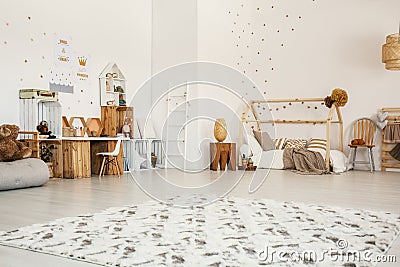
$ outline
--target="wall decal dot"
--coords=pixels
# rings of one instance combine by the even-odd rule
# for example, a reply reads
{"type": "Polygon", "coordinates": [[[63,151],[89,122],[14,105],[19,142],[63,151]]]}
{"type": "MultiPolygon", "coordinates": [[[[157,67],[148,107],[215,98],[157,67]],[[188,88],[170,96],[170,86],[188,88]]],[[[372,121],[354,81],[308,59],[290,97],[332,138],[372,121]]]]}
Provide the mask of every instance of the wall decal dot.
{"type": "Polygon", "coordinates": [[[318,109],[317,105],[316,107],[315,105],[315,109],[318,109]]]}
{"type": "Polygon", "coordinates": [[[83,89],[80,90],[82,94],[84,91],[83,89]]]}
{"type": "Polygon", "coordinates": [[[238,36],[239,39],[242,37],[238,36]]]}
{"type": "Polygon", "coordinates": [[[291,107],[292,103],[291,102],[288,103],[291,107]]]}
{"type": "Polygon", "coordinates": [[[266,110],[265,106],[264,108],[263,106],[263,110],[266,110]]]}
{"type": "Polygon", "coordinates": [[[254,32],[251,32],[252,35],[254,35],[254,32]]]}
{"type": "Polygon", "coordinates": [[[43,78],[43,75],[40,75],[40,78],[43,78]]]}
{"type": "Polygon", "coordinates": [[[92,100],[90,103],[91,104],[93,104],[92,100]]]}
{"type": "Polygon", "coordinates": [[[274,8],[274,6],[271,6],[271,8],[274,8]]]}
{"type": "Polygon", "coordinates": [[[35,40],[32,38],[30,38],[30,41],[33,42],[35,40]]]}
{"type": "Polygon", "coordinates": [[[233,29],[231,32],[234,33],[233,29]]]}
{"type": "Polygon", "coordinates": [[[278,28],[277,32],[279,33],[280,31],[278,28]]]}
{"type": "Polygon", "coordinates": [[[255,71],[256,72],[258,72],[257,68],[255,71]]]}
{"type": "Polygon", "coordinates": [[[234,22],[234,25],[236,25],[236,22],[234,22]]]}
{"type": "Polygon", "coordinates": [[[239,56],[242,58],[243,58],[243,56],[239,56]]]}
{"type": "Polygon", "coordinates": [[[290,15],[286,15],[286,18],[290,17],[288,16],[290,15]]]}
{"type": "Polygon", "coordinates": [[[29,60],[25,59],[24,62],[27,63],[28,61],[29,60]]]}
{"type": "Polygon", "coordinates": [[[229,12],[228,10],[228,14],[231,14],[230,10],[229,12]]]}
{"type": "Polygon", "coordinates": [[[23,78],[20,78],[21,83],[23,80],[23,78]]]}
{"type": "Polygon", "coordinates": [[[242,32],[244,33],[245,31],[243,28],[242,32]]]}
{"type": "Polygon", "coordinates": [[[262,38],[261,41],[264,41],[266,39],[262,38]]]}
{"type": "Polygon", "coordinates": [[[303,17],[300,16],[297,18],[301,19],[303,17]]]}
{"type": "Polygon", "coordinates": [[[45,56],[42,56],[42,59],[45,59],[45,56]]]}
{"type": "Polygon", "coordinates": [[[265,27],[266,25],[264,22],[263,26],[265,27]]]}
{"type": "Polygon", "coordinates": [[[251,46],[248,45],[245,47],[249,48],[251,46]]]}
{"type": "Polygon", "coordinates": [[[260,10],[259,6],[257,9],[258,10],[260,10]]]}
{"type": "Polygon", "coordinates": [[[236,46],[237,47],[239,47],[238,43],[236,46]]]}
{"type": "Polygon", "coordinates": [[[302,101],[301,104],[304,104],[304,101],[302,101]]]}
{"type": "Polygon", "coordinates": [[[237,15],[238,16],[239,16],[238,12],[237,15]]]}
{"type": "Polygon", "coordinates": [[[7,22],[4,24],[7,26],[11,25],[7,22]]]}
{"type": "Polygon", "coordinates": [[[248,62],[248,66],[249,65],[252,63],[248,62]]]}
{"type": "Polygon", "coordinates": [[[259,50],[257,53],[258,54],[260,54],[259,50]]]}
{"type": "Polygon", "coordinates": [[[274,69],[275,68],[271,68],[272,72],[274,69]]]}
{"type": "Polygon", "coordinates": [[[31,20],[31,17],[30,16],[26,17],[29,19],[27,20],[31,20]]]}
{"type": "Polygon", "coordinates": [[[4,44],[7,44],[7,41],[4,41],[4,44]]]}
{"type": "Polygon", "coordinates": [[[46,34],[46,32],[43,32],[44,37],[46,34]]]}
{"type": "Polygon", "coordinates": [[[240,65],[239,61],[237,64],[238,65],[240,65]]]}
{"type": "Polygon", "coordinates": [[[307,109],[311,108],[309,107],[311,106],[307,106],[307,109]]]}
{"type": "Polygon", "coordinates": [[[284,109],[286,109],[286,106],[283,106],[284,109]]]}
{"type": "Polygon", "coordinates": [[[282,43],[281,46],[282,47],[285,45],[282,43]]]}
{"type": "Polygon", "coordinates": [[[269,58],[270,62],[272,59],[273,58],[269,58]]]}
{"type": "Polygon", "coordinates": [[[293,28],[290,30],[294,31],[296,29],[293,28]]]}
{"type": "MultiPolygon", "coordinates": [[[[264,80],[265,83],[267,83],[267,80],[264,80]]],[[[265,93],[265,92],[264,91],[264,93],[265,93]]]]}
{"type": "Polygon", "coordinates": [[[274,109],[277,111],[280,109],[278,108],[274,109]]]}

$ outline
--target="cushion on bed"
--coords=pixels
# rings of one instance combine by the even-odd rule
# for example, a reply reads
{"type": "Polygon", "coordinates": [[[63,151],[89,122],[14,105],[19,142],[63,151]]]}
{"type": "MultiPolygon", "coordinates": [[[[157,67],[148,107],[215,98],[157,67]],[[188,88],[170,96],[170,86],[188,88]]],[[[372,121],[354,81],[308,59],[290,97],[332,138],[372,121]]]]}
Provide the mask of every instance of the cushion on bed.
{"type": "Polygon", "coordinates": [[[296,148],[300,149],[301,148],[305,148],[307,144],[307,140],[303,139],[288,139],[285,144],[284,148],[296,148]]]}
{"type": "Polygon", "coordinates": [[[312,138],[309,143],[307,147],[308,150],[318,149],[322,149],[326,151],[327,141],[326,139],[312,138]]]}
{"type": "Polygon", "coordinates": [[[285,143],[286,145],[287,138],[283,137],[285,138],[280,138],[274,139],[275,149],[280,150],[284,149],[285,143]]]}
{"type": "Polygon", "coordinates": [[[49,170],[45,162],[39,159],[33,158],[24,159],[10,162],[0,162],[0,190],[6,190],[29,187],[40,186],[46,183],[49,179],[49,170]]]}
{"type": "Polygon", "coordinates": [[[253,130],[254,137],[255,137],[258,142],[261,146],[263,150],[263,151],[267,151],[272,150],[275,148],[274,142],[273,141],[268,133],[269,132],[264,132],[253,130]]]}

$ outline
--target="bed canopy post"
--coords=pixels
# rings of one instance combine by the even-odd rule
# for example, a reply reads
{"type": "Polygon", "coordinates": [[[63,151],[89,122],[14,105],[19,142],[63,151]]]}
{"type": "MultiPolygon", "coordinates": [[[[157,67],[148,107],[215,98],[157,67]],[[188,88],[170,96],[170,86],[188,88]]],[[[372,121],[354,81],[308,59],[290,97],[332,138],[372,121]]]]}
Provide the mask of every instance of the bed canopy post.
{"type": "Polygon", "coordinates": [[[338,118],[340,128],[339,139],[339,149],[342,153],[343,151],[343,134],[344,130],[343,121],[340,109],[337,105],[334,104],[335,106],[336,111],[338,118]]]}
{"type": "Polygon", "coordinates": [[[327,170],[329,170],[330,166],[330,145],[331,139],[330,141],[331,131],[331,123],[334,111],[336,110],[336,106],[334,103],[330,109],[326,124],[326,141],[327,139],[326,146],[326,151],[325,162],[327,170]]]}

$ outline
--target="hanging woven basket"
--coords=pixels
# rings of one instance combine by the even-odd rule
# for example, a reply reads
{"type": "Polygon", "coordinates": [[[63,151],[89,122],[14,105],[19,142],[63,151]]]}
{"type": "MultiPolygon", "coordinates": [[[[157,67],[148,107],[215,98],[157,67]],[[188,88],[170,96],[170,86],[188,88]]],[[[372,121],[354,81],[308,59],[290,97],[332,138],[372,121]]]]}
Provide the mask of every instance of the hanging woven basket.
{"type": "Polygon", "coordinates": [[[396,34],[392,34],[387,36],[386,38],[386,42],[387,43],[382,46],[382,62],[385,63],[385,68],[388,70],[400,70],[400,36],[397,32],[396,34]]]}

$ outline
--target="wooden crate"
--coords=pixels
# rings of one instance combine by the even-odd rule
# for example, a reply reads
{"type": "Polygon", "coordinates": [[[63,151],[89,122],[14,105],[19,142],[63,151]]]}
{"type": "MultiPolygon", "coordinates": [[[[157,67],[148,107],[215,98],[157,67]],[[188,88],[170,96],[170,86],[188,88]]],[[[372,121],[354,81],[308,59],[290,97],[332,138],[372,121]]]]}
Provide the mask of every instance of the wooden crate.
{"type": "Polygon", "coordinates": [[[90,141],[84,140],[80,141],[62,140],[63,156],[63,178],[82,178],[91,177],[90,152],[90,141]]]}
{"type": "MultiPolygon", "coordinates": [[[[98,156],[97,153],[112,151],[115,149],[115,144],[116,146],[117,141],[91,141],[91,147],[90,145],[91,155],[91,165],[92,173],[95,174],[99,174],[100,172],[101,165],[103,158],[102,156],[98,156]]],[[[121,147],[120,152],[117,158],[118,164],[120,169],[120,173],[123,173],[123,145],[121,142],[121,147]]],[[[111,168],[106,168],[105,173],[105,175],[117,175],[117,170],[110,167],[111,168]]]]}
{"type": "Polygon", "coordinates": [[[102,106],[101,109],[101,121],[103,128],[103,135],[106,136],[113,137],[117,136],[117,107],[115,106],[102,106]]]}
{"type": "Polygon", "coordinates": [[[46,140],[46,142],[54,145],[56,147],[52,150],[53,154],[52,159],[53,177],[60,178],[64,177],[63,176],[63,157],[62,142],[59,140],[52,141],[50,140],[46,140]]]}

